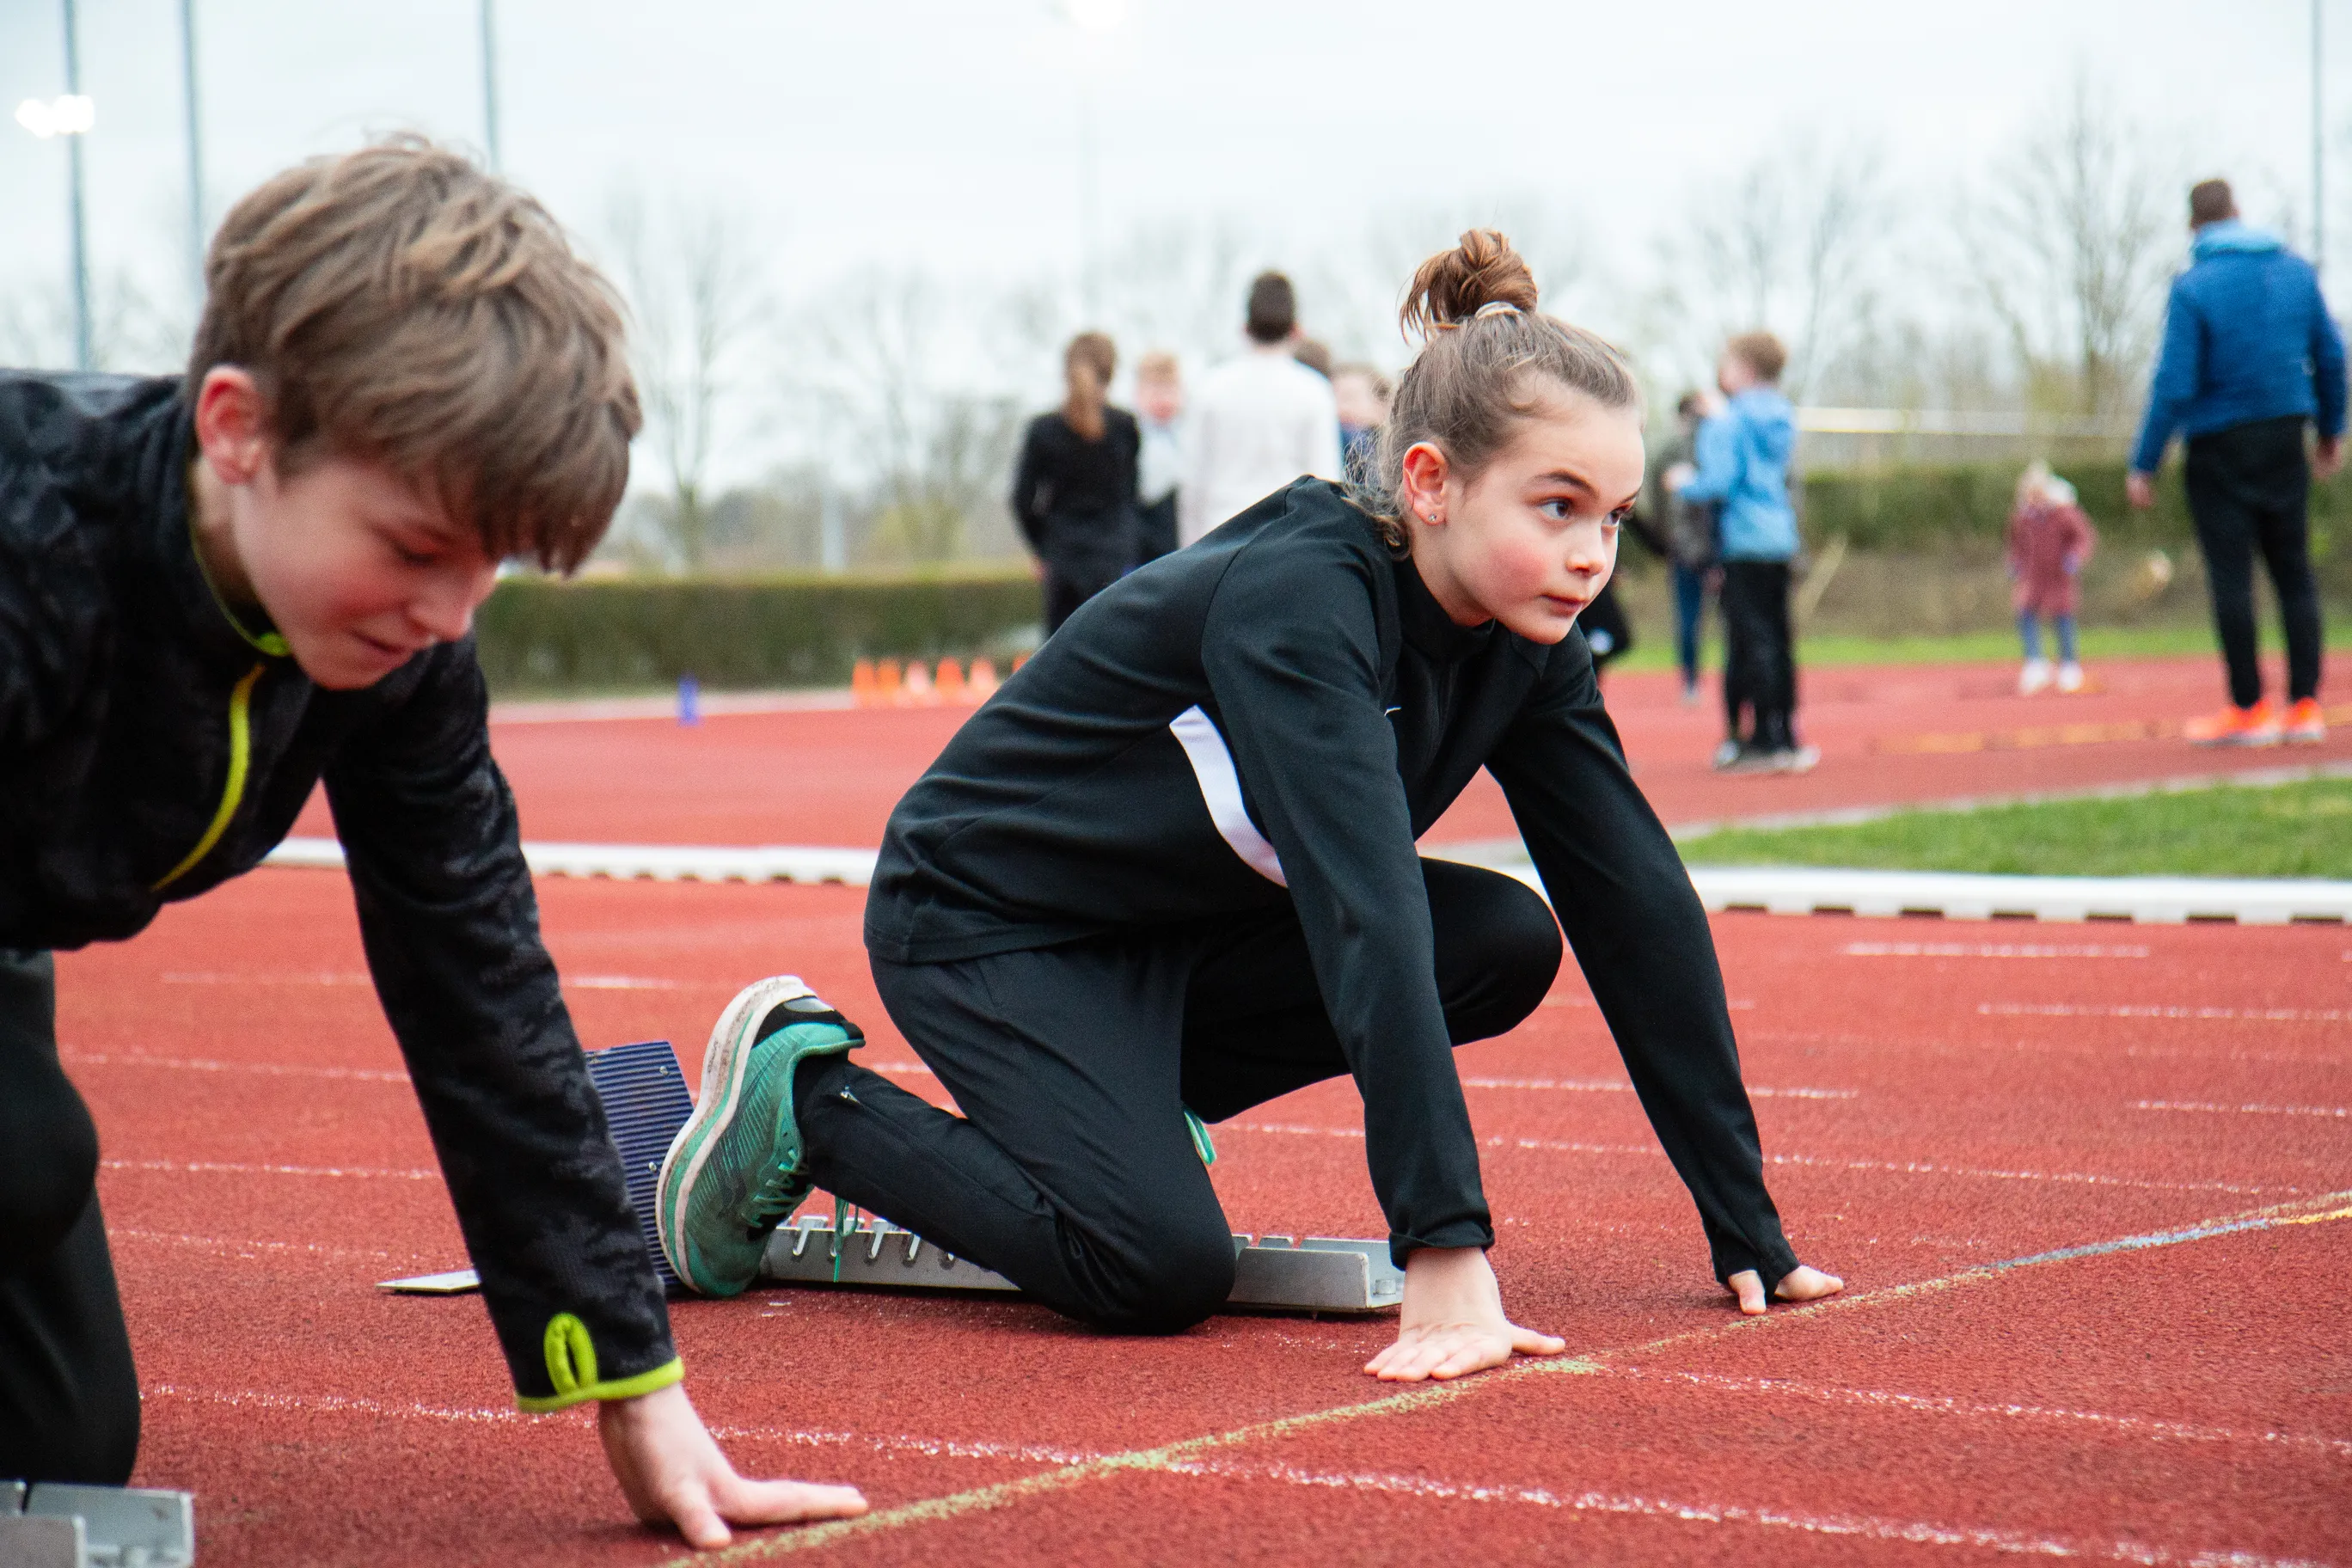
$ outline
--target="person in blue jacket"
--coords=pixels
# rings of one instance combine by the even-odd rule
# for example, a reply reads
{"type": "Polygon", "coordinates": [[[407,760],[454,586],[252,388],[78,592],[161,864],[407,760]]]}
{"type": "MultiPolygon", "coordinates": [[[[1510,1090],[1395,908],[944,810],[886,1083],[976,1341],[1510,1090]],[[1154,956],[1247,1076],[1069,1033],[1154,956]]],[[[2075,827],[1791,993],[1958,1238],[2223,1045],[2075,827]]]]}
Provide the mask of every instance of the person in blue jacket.
{"type": "Polygon", "coordinates": [[[2315,467],[2324,479],[2339,465],[2347,402],[2345,348],[2311,264],[2287,251],[2281,238],[2242,223],[2226,181],[2202,181],[2189,192],[2192,263],[2171,285],[2161,353],[2126,485],[2132,505],[2153,505],[2152,479],[2175,432],[2185,435],[2187,494],[2205,563],[2227,669],[2230,706],[2187,729],[2192,742],[2214,746],[2324,741],[2326,728],[2316,696],[2323,657],[2319,595],[2309,558],[2307,502],[2314,461],[2305,455],[2305,426],[2316,425],[2315,467]],[[2253,603],[2252,559],[2259,547],[2278,596],[2288,654],[2288,707],[2283,715],[2263,695],[2253,603]]]}
{"type": "Polygon", "coordinates": [[[1789,607],[1792,564],[1801,544],[1789,488],[1789,468],[1795,441],[1794,410],[1777,384],[1788,359],[1783,344],[1770,332],[1754,331],[1730,338],[1717,365],[1718,384],[1728,401],[1724,413],[1702,423],[1694,440],[1694,462],[1666,473],[1665,487],[1680,500],[1716,506],[1722,580],[1719,599],[1727,638],[1724,682],[1727,735],[1715,760],[1717,769],[1738,772],[1807,771],[1819,761],[1818,750],[1800,744],[1795,729],[1796,679],[1789,607]],[[1743,734],[1743,709],[1753,718],[1743,734]]]}

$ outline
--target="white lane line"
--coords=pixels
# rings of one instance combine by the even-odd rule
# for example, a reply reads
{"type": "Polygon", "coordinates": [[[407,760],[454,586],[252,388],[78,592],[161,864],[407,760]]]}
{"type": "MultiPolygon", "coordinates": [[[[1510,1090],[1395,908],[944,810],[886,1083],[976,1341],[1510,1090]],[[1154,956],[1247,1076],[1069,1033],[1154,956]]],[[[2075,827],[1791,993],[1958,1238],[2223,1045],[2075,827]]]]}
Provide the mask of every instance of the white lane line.
{"type": "Polygon", "coordinates": [[[388,1069],[348,1068],[265,1063],[228,1062],[210,1059],[156,1057],[136,1054],[89,1053],[67,1050],[60,1053],[61,1059],[70,1064],[150,1068],[209,1072],[235,1072],[406,1084],[410,1080],[407,1073],[388,1069]]]}
{"type": "Polygon", "coordinates": [[[2141,945],[1856,942],[1846,944],[1841,951],[1844,955],[1861,957],[1949,957],[1991,959],[2147,959],[2151,950],[2141,945]]]}
{"type": "Polygon", "coordinates": [[[500,1425],[521,1421],[521,1413],[512,1408],[456,1407],[378,1400],[335,1394],[290,1394],[248,1390],[205,1390],[164,1384],[144,1385],[142,1398],[183,1399],[195,1402],[272,1411],[383,1415],[461,1424],[500,1425]]]}
{"type": "MultiPolygon", "coordinates": [[[[2294,1186],[2267,1187],[2217,1182],[2165,1182],[2096,1173],[1969,1167],[1926,1162],[1871,1161],[1784,1152],[1764,1156],[1764,1163],[1849,1171],[2015,1181],[2033,1181],[2158,1191],[2210,1192],[2243,1196],[2301,1193],[2294,1186]]],[[[1485,1148],[1664,1158],[1663,1151],[1655,1145],[1629,1145],[1493,1136],[1477,1141],[1485,1148]]],[[[1361,1129],[1318,1127],[1309,1125],[1229,1121],[1218,1124],[1219,1130],[1362,1140],[1361,1129]]]]}
{"type": "Polygon", "coordinates": [[[1986,1550],[2010,1554],[2086,1558],[2147,1565],[2150,1568],[2325,1568],[2308,1559],[2276,1558],[2245,1552],[2200,1550],[2179,1555],[2137,1539],[2098,1541],[1990,1527],[1888,1519],[1877,1516],[1815,1513],[1795,1510],[1488,1483],[1449,1482],[1415,1475],[1308,1470],[1276,1463],[1178,1459],[1162,1467],[1164,1473],[1198,1478],[1247,1480],[1483,1504],[1502,1503],[1585,1514],[1628,1516],[1687,1523],[1788,1530],[1811,1535],[1986,1550]]]}
{"type": "Polygon", "coordinates": [[[2301,1449],[2336,1458],[2352,1458],[2352,1441],[2273,1430],[2247,1431],[2145,1417],[2015,1403],[1990,1404],[1947,1397],[1811,1384],[1787,1379],[1742,1377],[1668,1369],[1602,1363],[1594,1375],[1674,1383],[1728,1394],[1781,1395],[1816,1402],[1931,1415],[2083,1424],[2158,1441],[2189,1441],[2301,1449]]]}
{"type": "Polygon", "coordinates": [[[349,1258],[378,1262],[394,1261],[415,1257],[379,1250],[328,1247],[317,1244],[215,1237],[127,1228],[110,1225],[106,1228],[110,1240],[128,1238],[247,1256],[262,1252],[299,1253],[326,1258],[349,1258]]]}
{"type": "MultiPolygon", "coordinates": [[[[1467,1076],[1460,1080],[1465,1087],[1484,1089],[1594,1092],[1633,1092],[1631,1084],[1623,1081],[1584,1079],[1510,1079],[1467,1076]]],[[[1750,1085],[1746,1093],[1754,1098],[1782,1098],[1833,1100],[1858,1099],[1860,1090],[1810,1088],[1780,1088],[1750,1085]]]]}
{"type": "Polygon", "coordinates": [[[1982,1016],[2106,1017],[2111,1018],[2263,1022],[2342,1022],[2352,1018],[2352,1013],[2343,1009],[2303,1009],[2292,1008],[2244,1009],[2206,1006],[2114,1005],[1983,1003],[1976,1010],[1982,1016]]]}
{"type": "Polygon", "coordinates": [[[2352,1119],[2352,1107],[2282,1106],[2259,1104],[2234,1105],[2203,1102],[2189,1102],[2144,1100],[2134,1102],[2134,1109],[2145,1110],[2283,1115],[2340,1119],[2352,1119]]]}
{"type": "MultiPolygon", "coordinates": [[[[160,978],[166,984],[249,986],[315,985],[321,986],[364,986],[373,984],[367,973],[325,971],[302,973],[249,973],[211,971],[167,972],[160,978]]],[[[686,983],[672,979],[643,976],[587,974],[563,976],[560,982],[565,989],[603,990],[671,990],[683,988],[686,983]]],[[[721,983],[698,983],[715,989],[721,983]]]]}
{"type": "Polygon", "coordinates": [[[278,1164],[206,1162],[140,1161],[106,1159],[100,1163],[106,1169],[184,1173],[226,1173],[288,1175],[311,1177],[365,1178],[439,1181],[442,1175],[437,1170],[423,1169],[319,1167],[278,1164]]]}

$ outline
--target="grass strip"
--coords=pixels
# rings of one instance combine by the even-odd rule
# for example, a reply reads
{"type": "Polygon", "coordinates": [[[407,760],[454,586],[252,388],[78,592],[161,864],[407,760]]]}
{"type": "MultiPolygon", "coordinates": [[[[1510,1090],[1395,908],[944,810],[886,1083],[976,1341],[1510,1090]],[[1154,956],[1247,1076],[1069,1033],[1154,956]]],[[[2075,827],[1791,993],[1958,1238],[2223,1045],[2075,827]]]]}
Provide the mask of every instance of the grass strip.
{"type": "Polygon", "coordinates": [[[1687,864],[1711,866],[1747,865],[1930,870],[1995,874],[2105,876],[2156,875],[2352,879],[2352,779],[2328,777],[2266,786],[2220,785],[2116,798],[2095,798],[1952,810],[1903,811],[1864,823],[1769,829],[1727,827],[1685,838],[1679,845],[1687,864]]]}

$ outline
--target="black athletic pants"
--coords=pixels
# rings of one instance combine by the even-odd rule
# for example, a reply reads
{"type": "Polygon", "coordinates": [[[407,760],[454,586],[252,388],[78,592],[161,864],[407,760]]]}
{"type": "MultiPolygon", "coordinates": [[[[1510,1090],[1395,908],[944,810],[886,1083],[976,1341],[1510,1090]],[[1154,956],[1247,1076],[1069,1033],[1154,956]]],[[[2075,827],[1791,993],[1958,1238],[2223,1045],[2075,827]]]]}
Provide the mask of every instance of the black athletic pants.
{"type": "MultiPolygon", "coordinates": [[[[1349,1071],[1318,993],[1297,917],[1287,909],[1215,929],[1124,934],[950,963],[908,965],[877,960],[872,966],[887,1012],[964,1113],[945,1112],[840,1057],[803,1067],[795,1087],[811,1172],[819,1186],[1001,1273],[1064,1314],[1108,1330],[1175,1332],[1215,1311],[1233,1288],[1231,1230],[1189,1134],[1184,1109],[1213,1123],[1296,1089],[1349,1071]]],[[[1472,867],[1424,860],[1440,994],[1454,1044],[1507,1032],[1537,1007],[1559,969],[1562,940],[1547,905],[1520,882],[1472,867]]]]}
{"type": "Polygon", "coordinates": [[[141,1428],[139,1392],[95,1187],[99,1142],[86,1106],[60,1066],[55,1039],[54,963],[47,952],[0,949],[0,1478],[121,1485],[131,1477],[141,1428]]]}
{"type": "Polygon", "coordinates": [[[2309,474],[2304,444],[2305,421],[2299,416],[2255,422],[2193,438],[2188,443],[2185,477],[2188,498],[2206,566],[2217,633],[2223,647],[2231,701],[2241,708],[2252,706],[2262,695],[2253,592],[2253,555],[2258,547],[2277,594],[2287,647],[2289,700],[2315,697],[2319,684],[2322,642],[2319,595],[2308,552],[2307,502],[2309,474]]]}
{"type": "Polygon", "coordinates": [[[1786,562],[1733,560],[1723,562],[1720,608],[1727,639],[1724,686],[1727,735],[1769,752],[1795,748],[1796,683],[1789,611],[1790,568],[1786,562]],[[1742,706],[1753,710],[1753,731],[1742,735],[1742,706]]]}

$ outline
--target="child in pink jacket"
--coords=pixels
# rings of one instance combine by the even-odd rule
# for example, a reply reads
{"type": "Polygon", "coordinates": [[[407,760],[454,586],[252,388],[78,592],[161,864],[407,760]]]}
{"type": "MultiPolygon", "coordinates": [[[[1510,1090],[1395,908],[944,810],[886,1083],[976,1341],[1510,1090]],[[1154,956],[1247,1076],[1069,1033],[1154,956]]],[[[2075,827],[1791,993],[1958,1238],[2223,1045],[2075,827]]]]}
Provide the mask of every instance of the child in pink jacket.
{"type": "Polygon", "coordinates": [[[2079,574],[2095,547],[2095,530],[2077,503],[2075,489],[2037,460],[2021,477],[2007,531],[2007,561],[2024,657],[2019,682],[2020,694],[2034,695],[2053,684],[2053,667],[2042,654],[2042,619],[2047,616],[2055,633],[2060,658],[2054,676],[2058,690],[2070,693],[2083,689],[2084,677],[2078,656],[2076,615],[2079,607],[2079,574]]]}

